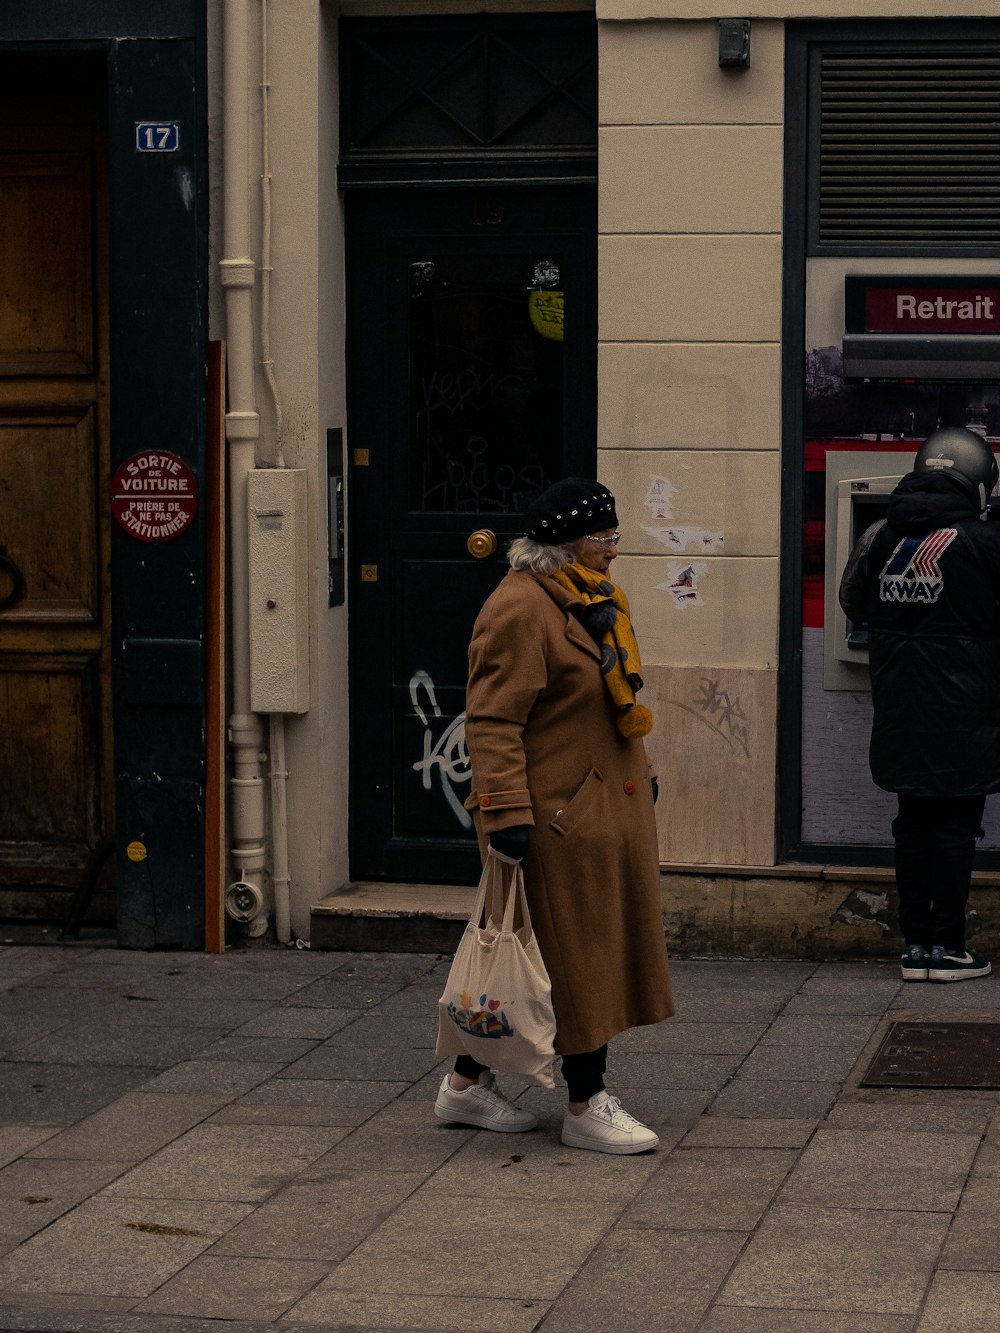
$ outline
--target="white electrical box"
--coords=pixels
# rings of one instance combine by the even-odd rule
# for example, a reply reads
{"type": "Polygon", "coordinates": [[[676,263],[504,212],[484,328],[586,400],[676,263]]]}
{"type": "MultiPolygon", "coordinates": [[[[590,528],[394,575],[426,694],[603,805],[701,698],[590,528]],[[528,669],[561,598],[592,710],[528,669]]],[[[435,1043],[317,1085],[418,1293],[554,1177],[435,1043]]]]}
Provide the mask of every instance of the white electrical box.
{"type": "Polygon", "coordinates": [[[254,469],[248,475],[248,546],[249,574],[250,682],[251,709],[258,713],[303,713],[309,709],[309,629],[307,472],[299,469],[254,469]]]}

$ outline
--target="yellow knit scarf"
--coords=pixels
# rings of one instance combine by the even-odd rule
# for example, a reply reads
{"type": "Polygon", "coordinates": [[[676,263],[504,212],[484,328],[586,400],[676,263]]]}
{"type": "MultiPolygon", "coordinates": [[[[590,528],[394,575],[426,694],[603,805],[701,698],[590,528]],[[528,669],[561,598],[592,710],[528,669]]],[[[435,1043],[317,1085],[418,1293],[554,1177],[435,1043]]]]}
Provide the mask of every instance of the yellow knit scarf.
{"type": "Polygon", "coordinates": [[[636,702],[636,693],[643,686],[642,667],[638,646],[631,623],[629,605],[625,594],[601,573],[573,561],[552,575],[556,582],[590,606],[605,603],[611,604],[617,613],[614,625],[601,636],[602,674],[611,697],[618,711],[617,726],[621,734],[629,738],[647,735],[652,730],[653,720],[650,710],[636,702]]]}

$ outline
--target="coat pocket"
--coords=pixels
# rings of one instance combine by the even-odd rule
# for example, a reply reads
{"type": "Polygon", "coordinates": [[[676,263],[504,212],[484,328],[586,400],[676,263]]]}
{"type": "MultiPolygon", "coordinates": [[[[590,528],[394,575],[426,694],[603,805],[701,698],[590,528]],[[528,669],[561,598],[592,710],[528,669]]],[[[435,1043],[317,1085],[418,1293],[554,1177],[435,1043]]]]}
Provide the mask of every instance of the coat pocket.
{"type": "Polygon", "coordinates": [[[550,822],[550,827],[561,836],[567,836],[587,814],[593,804],[603,782],[603,774],[597,768],[592,768],[575,795],[562,809],[558,810],[555,816],[550,822]]]}

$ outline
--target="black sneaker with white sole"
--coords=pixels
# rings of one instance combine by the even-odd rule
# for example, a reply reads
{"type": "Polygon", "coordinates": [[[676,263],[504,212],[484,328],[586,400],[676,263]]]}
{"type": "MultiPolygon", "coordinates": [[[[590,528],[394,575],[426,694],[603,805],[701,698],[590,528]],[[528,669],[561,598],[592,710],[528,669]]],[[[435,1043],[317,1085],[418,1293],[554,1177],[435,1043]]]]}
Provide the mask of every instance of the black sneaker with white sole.
{"type": "Polygon", "coordinates": [[[948,950],[939,944],[932,948],[928,971],[928,980],[935,982],[953,982],[980,978],[991,973],[991,962],[969,948],[958,950],[948,950]]]}
{"type": "Polygon", "coordinates": [[[922,981],[927,981],[930,958],[930,951],[920,944],[910,944],[906,949],[901,958],[901,969],[902,979],[909,982],[922,981]]]}

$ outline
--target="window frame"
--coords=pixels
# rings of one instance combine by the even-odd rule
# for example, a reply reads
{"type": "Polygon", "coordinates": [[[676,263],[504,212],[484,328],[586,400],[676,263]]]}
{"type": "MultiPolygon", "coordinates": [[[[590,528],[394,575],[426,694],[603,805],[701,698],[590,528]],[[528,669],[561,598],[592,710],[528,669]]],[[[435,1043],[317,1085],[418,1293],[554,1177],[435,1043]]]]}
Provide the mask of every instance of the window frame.
{"type": "MultiPolygon", "coordinates": [[[[985,40],[1000,43],[1000,19],[888,20],[788,20],[785,29],[784,184],[781,380],[781,453],[780,586],[778,663],[776,863],[845,866],[891,866],[892,846],[805,843],[802,839],[802,576],[804,495],[803,444],[807,259],[815,257],[856,257],[875,260],[886,257],[942,259],[953,262],[966,258],[996,259],[1000,270],[1000,246],[877,245],[818,245],[818,160],[818,52],[833,50],[854,51],[887,47],[972,43],[985,40]]],[[[1000,870],[999,851],[977,851],[977,869],[1000,870]]]]}

